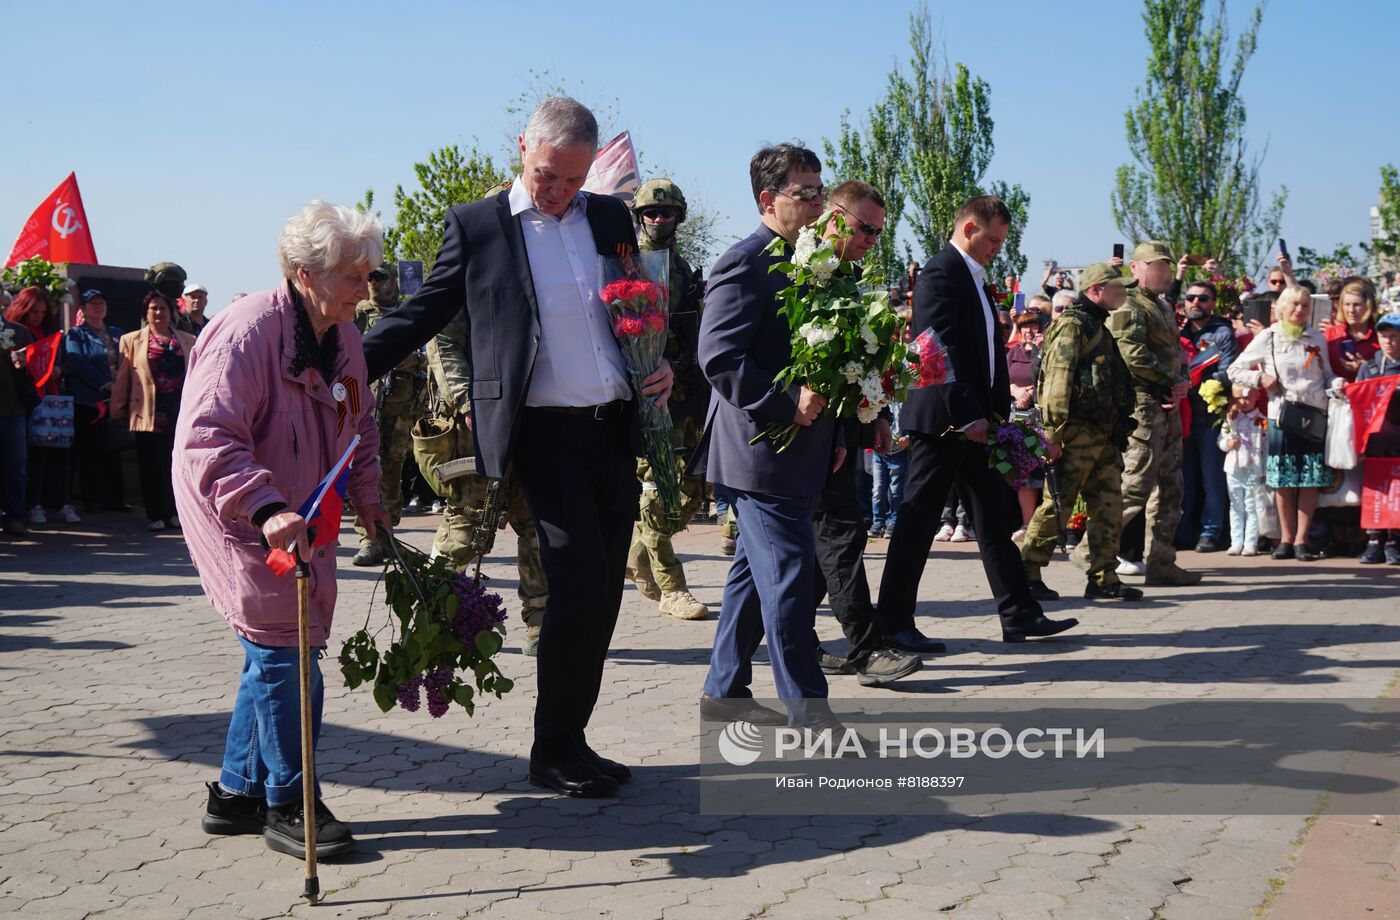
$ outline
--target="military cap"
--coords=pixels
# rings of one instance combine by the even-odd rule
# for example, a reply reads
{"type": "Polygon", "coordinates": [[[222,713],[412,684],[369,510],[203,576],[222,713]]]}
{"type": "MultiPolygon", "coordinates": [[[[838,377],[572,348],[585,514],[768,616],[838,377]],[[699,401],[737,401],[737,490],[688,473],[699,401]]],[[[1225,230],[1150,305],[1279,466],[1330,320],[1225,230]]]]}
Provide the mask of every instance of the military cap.
{"type": "Polygon", "coordinates": [[[1160,261],[1176,262],[1175,258],[1171,254],[1169,247],[1165,242],[1157,241],[1146,241],[1137,245],[1134,250],[1132,256],[1133,261],[1148,263],[1160,261]]]}
{"type": "Polygon", "coordinates": [[[1084,269],[1080,275],[1078,281],[1079,289],[1084,290],[1094,285],[1114,285],[1126,288],[1136,287],[1138,282],[1133,278],[1123,275],[1120,269],[1106,262],[1099,262],[1091,265],[1084,269]]]}

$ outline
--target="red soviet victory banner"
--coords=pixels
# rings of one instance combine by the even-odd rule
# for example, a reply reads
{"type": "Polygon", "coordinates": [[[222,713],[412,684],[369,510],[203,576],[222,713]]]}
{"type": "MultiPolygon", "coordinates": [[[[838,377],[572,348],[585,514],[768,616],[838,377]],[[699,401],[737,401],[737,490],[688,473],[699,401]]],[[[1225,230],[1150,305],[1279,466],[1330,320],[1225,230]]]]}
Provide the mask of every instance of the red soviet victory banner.
{"type": "Polygon", "coordinates": [[[35,256],[54,263],[96,264],[97,260],[75,173],[71,173],[33,213],[20,232],[5,264],[7,268],[35,256]]]}
{"type": "Polygon", "coordinates": [[[1400,375],[1389,375],[1347,384],[1345,394],[1351,406],[1354,419],[1354,435],[1358,454],[1364,454],[1369,437],[1380,429],[1384,422],[1391,397],[1400,381],[1400,375]]]}
{"type": "Polygon", "coordinates": [[[1361,500],[1361,528],[1369,530],[1400,528],[1400,458],[1364,458],[1361,500]]]}

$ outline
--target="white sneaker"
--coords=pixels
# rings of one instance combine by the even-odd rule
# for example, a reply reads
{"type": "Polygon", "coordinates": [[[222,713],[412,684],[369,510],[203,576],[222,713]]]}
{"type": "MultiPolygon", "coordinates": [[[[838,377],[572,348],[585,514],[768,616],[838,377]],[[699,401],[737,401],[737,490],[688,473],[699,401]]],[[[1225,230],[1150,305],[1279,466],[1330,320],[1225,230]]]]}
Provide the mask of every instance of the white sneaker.
{"type": "Polygon", "coordinates": [[[958,524],[951,537],[951,542],[958,543],[963,543],[972,541],[974,537],[971,529],[958,524]]]}
{"type": "Polygon", "coordinates": [[[1139,576],[1145,576],[1146,572],[1146,567],[1144,563],[1140,562],[1132,562],[1119,556],[1119,563],[1115,571],[1118,575],[1139,576]]]}
{"type": "Polygon", "coordinates": [[[955,531],[952,525],[944,524],[937,533],[934,538],[936,542],[949,542],[952,538],[955,531]]]}
{"type": "Polygon", "coordinates": [[[1226,550],[1226,555],[1233,556],[1241,556],[1244,548],[1240,545],[1232,545],[1226,550]]]}
{"type": "Polygon", "coordinates": [[[71,504],[66,504],[61,507],[57,513],[59,520],[64,523],[81,523],[81,518],[71,504]]]}
{"type": "Polygon", "coordinates": [[[1013,532],[1011,539],[1015,542],[1019,543],[1023,540],[1026,534],[1027,528],[1023,527],[1013,532]]]}
{"type": "Polygon", "coordinates": [[[160,532],[166,530],[167,524],[161,520],[153,520],[148,523],[147,530],[150,532],[160,532]]]}
{"type": "Polygon", "coordinates": [[[443,502],[439,501],[434,501],[431,506],[431,514],[439,514],[443,513],[445,506],[443,502]]]}
{"type": "Polygon", "coordinates": [[[1255,556],[1259,555],[1259,549],[1255,546],[1251,545],[1243,547],[1241,555],[1246,556],[1255,556]]]}
{"type": "Polygon", "coordinates": [[[36,505],[29,510],[28,517],[29,524],[36,524],[41,525],[47,523],[47,517],[43,508],[41,505],[36,505]]]}

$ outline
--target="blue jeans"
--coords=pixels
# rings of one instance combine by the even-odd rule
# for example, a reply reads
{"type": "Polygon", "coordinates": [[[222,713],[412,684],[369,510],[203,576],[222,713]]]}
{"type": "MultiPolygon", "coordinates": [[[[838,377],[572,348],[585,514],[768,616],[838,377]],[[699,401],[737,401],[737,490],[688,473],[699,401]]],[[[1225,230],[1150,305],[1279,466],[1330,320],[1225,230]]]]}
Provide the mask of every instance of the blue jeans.
{"type": "Polygon", "coordinates": [[[0,510],[6,515],[24,516],[26,509],[27,467],[28,454],[27,437],[27,420],[24,415],[0,417],[0,510]]]}
{"type": "Polygon", "coordinates": [[[1217,443],[1216,431],[1208,426],[1193,429],[1183,445],[1182,468],[1184,500],[1182,514],[1176,535],[1178,543],[1192,543],[1208,537],[1217,540],[1227,535],[1228,489],[1223,468],[1224,456],[1217,443]]]}
{"type": "MultiPolygon", "coordinates": [[[[281,807],[301,801],[302,793],[299,655],[297,647],[263,647],[240,637],[246,656],[226,743],[220,785],[230,793],[266,799],[269,807],[281,807]]],[[[314,650],[311,665],[314,752],[320,731],[324,689],[318,661],[319,650],[314,650]]]]}
{"type": "Polygon", "coordinates": [[[738,519],[739,531],[735,556],[726,584],[704,693],[713,699],[751,698],[752,657],[766,634],[778,697],[789,707],[791,724],[798,725],[829,718],[827,683],[819,666],[814,638],[815,612],[816,551],[813,518],[815,500],[740,491],[718,486],[738,519]]]}
{"type": "Polygon", "coordinates": [[[1231,521],[1231,547],[1256,548],[1259,530],[1259,517],[1257,505],[1258,492],[1263,488],[1261,474],[1255,470],[1238,470],[1227,474],[1231,521]]]}
{"type": "Polygon", "coordinates": [[[894,454],[873,453],[872,484],[872,530],[893,530],[903,498],[904,479],[908,461],[907,449],[894,454]]]}

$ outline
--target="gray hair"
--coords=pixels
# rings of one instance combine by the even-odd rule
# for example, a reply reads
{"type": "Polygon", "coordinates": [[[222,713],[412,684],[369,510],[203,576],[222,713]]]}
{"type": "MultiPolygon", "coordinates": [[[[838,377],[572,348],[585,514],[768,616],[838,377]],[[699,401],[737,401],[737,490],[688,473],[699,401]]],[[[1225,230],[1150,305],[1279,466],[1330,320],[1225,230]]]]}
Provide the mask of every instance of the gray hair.
{"type": "Polygon", "coordinates": [[[596,118],[586,106],[570,97],[562,96],[553,96],[542,101],[532,114],[523,133],[526,149],[535,150],[542,144],[557,148],[572,145],[587,144],[596,152],[598,147],[599,135],[596,118]]]}
{"type": "Polygon", "coordinates": [[[279,259],[284,277],[294,278],[299,267],[313,273],[322,273],[347,265],[366,264],[373,268],[383,261],[383,225],[377,217],[367,212],[329,203],[315,199],[287,221],[279,237],[279,259]]]}
{"type": "Polygon", "coordinates": [[[1061,290],[1056,292],[1052,299],[1052,308],[1059,307],[1067,307],[1071,305],[1078,299],[1078,295],[1072,291],[1068,290],[1061,290]]]}

